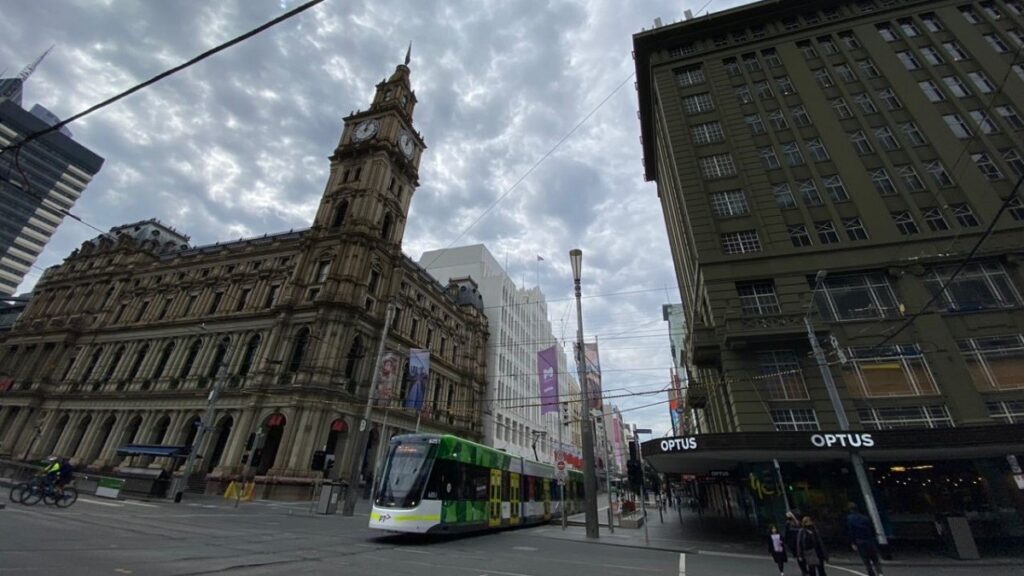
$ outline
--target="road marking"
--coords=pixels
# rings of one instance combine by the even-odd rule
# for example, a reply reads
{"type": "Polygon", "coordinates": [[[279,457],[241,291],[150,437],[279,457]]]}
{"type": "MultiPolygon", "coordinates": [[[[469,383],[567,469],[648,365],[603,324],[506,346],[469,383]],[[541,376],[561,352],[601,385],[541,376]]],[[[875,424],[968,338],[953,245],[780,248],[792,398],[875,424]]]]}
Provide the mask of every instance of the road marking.
{"type": "Polygon", "coordinates": [[[407,548],[396,548],[395,550],[397,551],[416,554],[420,554],[431,555],[432,552],[424,550],[418,550],[407,548]]]}
{"type": "Polygon", "coordinates": [[[159,506],[157,505],[147,503],[125,500],[120,502],[123,504],[135,506],[153,508],[159,508],[159,506]]]}
{"type": "Polygon", "coordinates": [[[514,550],[525,551],[538,551],[539,549],[535,547],[523,546],[514,546],[513,548],[514,550]]]}
{"type": "Polygon", "coordinates": [[[828,564],[829,568],[832,568],[843,571],[860,576],[867,576],[867,574],[857,571],[852,569],[846,568],[832,564],[828,564]]]}
{"type": "Polygon", "coordinates": [[[680,553],[679,562],[679,576],[686,576],[686,557],[685,553],[680,553]]]}
{"type": "Polygon", "coordinates": [[[114,571],[118,573],[125,574],[131,574],[134,572],[131,570],[120,568],[116,568],[114,571]]]}
{"type": "Polygon", "coordinates": [[[122,507],[125,505],[120,503],[104,502],[93,500],[86,498],[82,498],[80,497],[77,501],[91,504],[112,507],[122,507]]]}

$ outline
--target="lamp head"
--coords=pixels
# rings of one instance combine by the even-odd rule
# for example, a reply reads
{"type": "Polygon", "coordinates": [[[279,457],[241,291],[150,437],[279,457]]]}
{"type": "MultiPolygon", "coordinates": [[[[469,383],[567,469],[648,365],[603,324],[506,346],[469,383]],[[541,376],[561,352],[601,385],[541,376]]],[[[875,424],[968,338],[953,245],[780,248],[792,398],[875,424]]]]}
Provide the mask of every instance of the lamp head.
{"type": "Polygon", "coordinates": [[[821,282],[822,281],[827,277],[828,273],[826,270],[819,270],[816,275],[815,277],[815,281],[817,282],[821,282]]]}
{"type": "Polygon", "coordinates": [[[582,251],[577,248],[569,251],[574,281],[579,282],[581,278],[582,251]]]}

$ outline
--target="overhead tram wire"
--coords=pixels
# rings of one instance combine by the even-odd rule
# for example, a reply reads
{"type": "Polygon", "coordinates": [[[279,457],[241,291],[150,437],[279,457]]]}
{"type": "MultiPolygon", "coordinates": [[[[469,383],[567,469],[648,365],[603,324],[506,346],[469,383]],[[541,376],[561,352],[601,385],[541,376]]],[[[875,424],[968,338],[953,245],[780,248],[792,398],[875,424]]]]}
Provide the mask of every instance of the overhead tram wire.
{"type": "Polygon", "coordinates": [[[966,259],[962,261],[952,274],[922,307],[919,311],[910,316],[898,329],[888,335],[878,343],[868,348],[875,349],[880,348],[892,340],[912,324],[918,317],[927,312],[929,308],[946,290],[967,265],[971,263],[982,244],[992,233],[1000,217],[1007,209],[1017,195],[1024,180],[1024,174],[1018,180],[1014,188],[1004,201],[984,232],[974,245],[968,254],[966,259]]]}
{"type": "Polygon", "coordinates": [[[200,54],[184,63],[163,72],[87,109],[42,130],[32,133],[21,140],[0,149],[0,154],[12,150],[17,149],[42,136],[57,131],[71,123],[133,94],[194,65],[222,51],[261,33],[323,2],[325,0],[311,0],[251,30],[200,54]]]}

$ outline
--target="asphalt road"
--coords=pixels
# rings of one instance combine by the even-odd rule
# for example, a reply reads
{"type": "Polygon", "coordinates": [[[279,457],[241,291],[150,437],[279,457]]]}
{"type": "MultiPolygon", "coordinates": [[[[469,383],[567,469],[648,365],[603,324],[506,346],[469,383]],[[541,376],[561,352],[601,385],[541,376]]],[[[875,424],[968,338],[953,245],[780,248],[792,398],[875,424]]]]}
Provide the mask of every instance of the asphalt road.
{"type": "MultiPolygon", "coordinates": [[[[111,501],[83,496],[75,506],[64,511],[43,505],[27,507],[9,503],[0,513],[0,575],[72,574],[77,576],[134,574],[159,576],[210,575],[308,575],[331,574],[388,576],[487,576],[773,576],[777,573],[770,559],[737,555],[689,554],[555,539],[535,528],[440,540],[389,536],[368,529],[366,513],[352,517],[310,515],[308,504],[249,503],[237,509],[219,499],[190,500],[178,505],[168,502],[111,501]]],[[[1024,575],[1022,566],[945,568],[893,566],[884,571],[889,576],[976,576],[980,571],[989,576],[1024,575]]],[[[862,574],[856,567],[829,566],[828,574],[842,576],[862,574]]],[[[798,576],[795,564],[789,564],[787,574],[798,576]]]]}

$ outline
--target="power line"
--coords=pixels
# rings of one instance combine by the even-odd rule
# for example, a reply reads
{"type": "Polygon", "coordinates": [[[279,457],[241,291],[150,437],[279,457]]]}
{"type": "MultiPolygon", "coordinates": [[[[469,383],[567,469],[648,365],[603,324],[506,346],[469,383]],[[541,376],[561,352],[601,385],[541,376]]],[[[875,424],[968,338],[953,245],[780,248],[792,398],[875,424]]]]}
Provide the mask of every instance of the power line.
{"type": "Polygon", "coordinates": [[[917,318],[926,312],[929,308],[947,289],[966,266],[971,263],[982,244],[992,233],[1000,217],[1009,207],[1024,182],[1024,175],[1022,175],[1009,195],[1004,201],[984,232],[974,245],[966,257],[950,276],[923,306],[920,310],[909,317],[898,329],[891,333],[878,343],[870,347],[877,349],[889,342],[911,325],[917,318]]]}
{"type": "Polygon", "coordinates": [[[205,59],[246,40],[319,4],[325,0],[311,0],[245,33],[200,54],[182,64],[161,73],[62,121],[27,136],[20,141],[0,149],[0,154],[20,147],[44,135],[54,132],[75,121],[131,95],[200,62],[205,59]]]}

